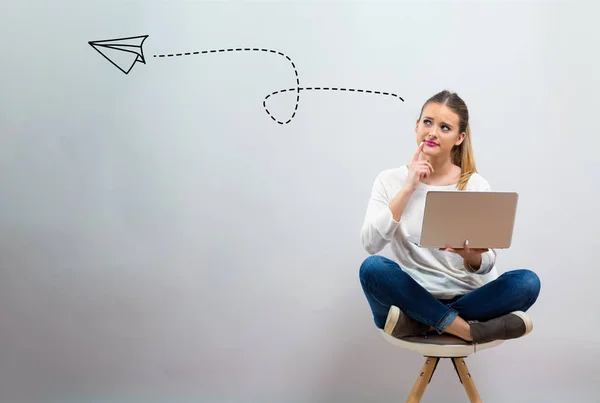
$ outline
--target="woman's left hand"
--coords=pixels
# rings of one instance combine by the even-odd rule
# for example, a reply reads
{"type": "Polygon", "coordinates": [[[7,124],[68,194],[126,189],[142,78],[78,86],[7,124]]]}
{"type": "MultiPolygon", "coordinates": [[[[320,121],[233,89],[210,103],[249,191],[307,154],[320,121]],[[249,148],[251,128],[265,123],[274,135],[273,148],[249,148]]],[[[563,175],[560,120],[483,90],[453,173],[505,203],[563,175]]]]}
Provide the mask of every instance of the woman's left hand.
{"type": "Polygon", "coordinates": [[[468,240],[466,240],[464,244],[464,248],[452,248],[448,246],[445,248],[440,248],[440,250],[445,251],[451,252],[455,253],[459,255],[464,259],[468,261],[471,261],[475,259],[479,259],[480,255],[490,250],[487,248],[470,248],[468,244],[468,240]]]}

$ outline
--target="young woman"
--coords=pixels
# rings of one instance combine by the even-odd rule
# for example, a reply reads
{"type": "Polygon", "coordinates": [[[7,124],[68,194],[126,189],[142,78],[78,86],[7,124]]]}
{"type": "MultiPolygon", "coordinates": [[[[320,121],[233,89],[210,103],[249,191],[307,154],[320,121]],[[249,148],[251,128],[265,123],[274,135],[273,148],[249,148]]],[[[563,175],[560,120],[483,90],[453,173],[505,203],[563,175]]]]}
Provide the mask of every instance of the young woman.
{"type": "Polygon", "coordinates": [[[462,190],[489,191],[490,187],[487,181],[477,173],[472,149],[468,110],[463,100],[455,93],[443,91],[425,101],[415,127],[417,150],[409,165],[383,171],[375,179],[361,232],[361,238],[365,249],[371,254],[360,266],[360,281],[377,327],[396,338],[426,336],[427,332],[449,333],[469,343],[480,343],[518,338],[532,332],[533,324],[526,312],[536,301],[540,291],[540,280],[533,271],[525,269],[508,271],[491,281],[483,281],[481,275],[489,273],[495,265],[496,254],[493,249],[470,249],[467,241],[462,249],[428,249],[419,247],[409,239],[419,239],[426,193],[430,190],[462,190]],[[394,256],[393,260],[377,255],[388,243],[394,256]]]}

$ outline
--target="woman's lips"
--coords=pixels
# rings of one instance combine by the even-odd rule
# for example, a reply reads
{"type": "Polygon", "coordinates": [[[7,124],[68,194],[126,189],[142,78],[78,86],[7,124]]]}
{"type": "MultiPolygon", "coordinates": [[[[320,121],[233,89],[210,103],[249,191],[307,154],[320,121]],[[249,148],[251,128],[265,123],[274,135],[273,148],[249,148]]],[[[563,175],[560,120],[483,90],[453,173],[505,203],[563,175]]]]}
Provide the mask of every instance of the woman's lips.
{"type": "Polygon", "coordinates": [[[425,144],[428,146],[432,147],[437,146],[437,143],[430,141],[425,141],[425,144]]]}

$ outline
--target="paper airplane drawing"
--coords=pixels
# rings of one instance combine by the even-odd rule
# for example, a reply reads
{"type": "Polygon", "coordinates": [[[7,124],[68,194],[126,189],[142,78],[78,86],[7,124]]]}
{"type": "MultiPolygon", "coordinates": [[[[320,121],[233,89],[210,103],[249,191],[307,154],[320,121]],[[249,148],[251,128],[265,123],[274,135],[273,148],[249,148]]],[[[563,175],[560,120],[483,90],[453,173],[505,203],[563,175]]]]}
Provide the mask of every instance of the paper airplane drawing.
{"type": "Polygon", "coordinates": [[[125,74],[129,73],[137,61],[144,64],[146,64],[142,46],[148,35],[96,41],[89,41],[88,43],[105,58],[125,74]]]}

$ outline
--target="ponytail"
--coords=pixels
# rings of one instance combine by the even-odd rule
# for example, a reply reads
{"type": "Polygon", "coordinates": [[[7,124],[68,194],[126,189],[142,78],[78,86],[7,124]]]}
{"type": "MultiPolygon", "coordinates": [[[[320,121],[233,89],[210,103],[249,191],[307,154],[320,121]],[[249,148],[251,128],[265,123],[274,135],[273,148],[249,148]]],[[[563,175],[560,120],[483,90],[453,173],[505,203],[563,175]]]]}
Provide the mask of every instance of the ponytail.
{"type": "Polygon", "coordinates": [[[477,172],[471,141],[471,135],[470,124],[467,124],[463,141],[460,145],[454,147],[452,151],[452,162],[461,168],[461,175],[458,184],[458,190],[465,190],[470,177],[477,172]]]}

